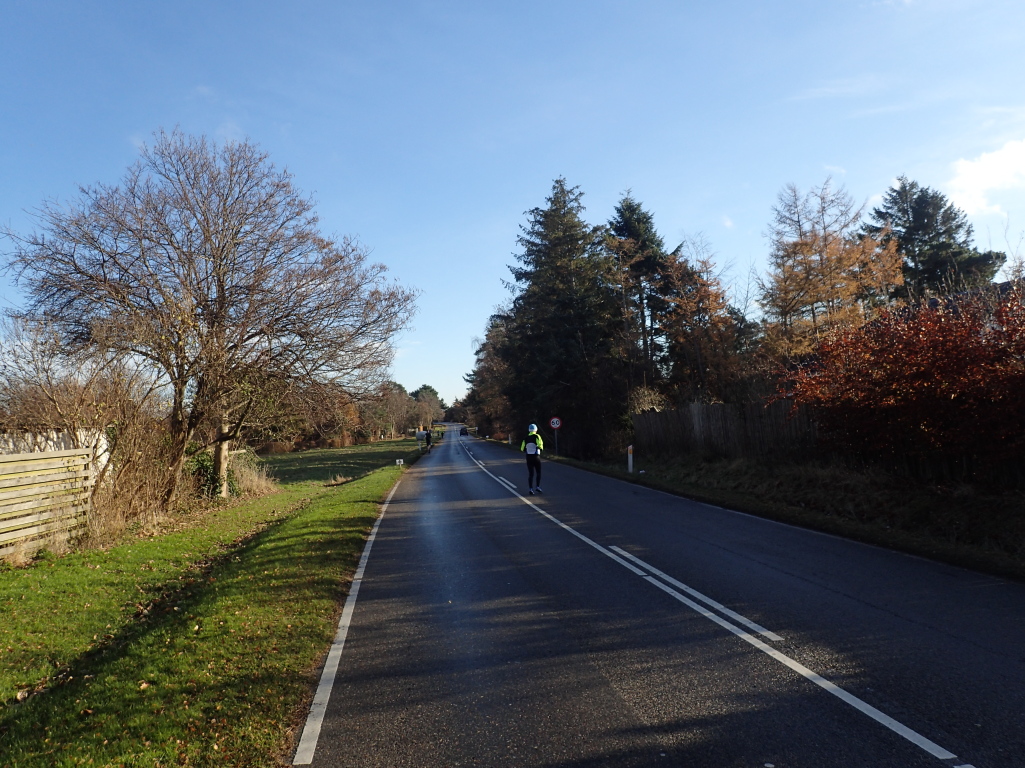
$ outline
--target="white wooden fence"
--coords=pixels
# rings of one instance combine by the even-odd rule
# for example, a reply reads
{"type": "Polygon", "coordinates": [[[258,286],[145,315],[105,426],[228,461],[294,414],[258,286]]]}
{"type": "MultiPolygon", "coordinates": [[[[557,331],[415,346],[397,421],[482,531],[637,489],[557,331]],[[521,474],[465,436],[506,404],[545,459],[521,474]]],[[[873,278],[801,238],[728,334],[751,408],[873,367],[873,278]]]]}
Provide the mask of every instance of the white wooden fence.
{"type": "Polygon", "coordinates": [[[18,548],[37,549],[54,537],[65,538],[80,532],[88,519],[92,481],[92,453],[88,448],[40,453],[26,453],[0,456],[0,557],[18,548]]]}

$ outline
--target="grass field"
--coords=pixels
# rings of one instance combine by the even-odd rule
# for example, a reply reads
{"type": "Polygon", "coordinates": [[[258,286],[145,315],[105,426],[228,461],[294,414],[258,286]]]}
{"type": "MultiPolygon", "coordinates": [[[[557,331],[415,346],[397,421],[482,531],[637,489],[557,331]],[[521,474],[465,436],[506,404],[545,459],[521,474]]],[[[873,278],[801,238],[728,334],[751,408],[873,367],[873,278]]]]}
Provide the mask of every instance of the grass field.
{"type": "Polygon", "coordinates": [[[354,448],[281,455],[269,458],[270,471],[282,480],[281,492],[210,512],[181,530],[104,550],[57,557],[44,556],[26,568],[0,570],[0,763],[6,766],[133,766],[274,765],[285,759],[314,683],[316,668],[333,637],[340,603],[381,499],[402,473],[394,459],[416,460],[414,441],[398,441],[354,448]],[[356,478],[340,486],[326,488],[324,483],[339,476],[356,478]]]}

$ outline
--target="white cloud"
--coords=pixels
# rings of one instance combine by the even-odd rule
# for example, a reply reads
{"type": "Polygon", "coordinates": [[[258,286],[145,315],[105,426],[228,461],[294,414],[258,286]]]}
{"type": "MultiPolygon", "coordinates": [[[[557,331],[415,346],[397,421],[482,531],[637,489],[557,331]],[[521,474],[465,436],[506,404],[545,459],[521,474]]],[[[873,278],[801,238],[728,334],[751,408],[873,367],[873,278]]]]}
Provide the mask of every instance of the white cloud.
{"type": "Polygon", "coordinates": [[[954,177],[947,185],[948,194],[954,203],[970,215],[991,213],[1005,214],[999,205],[989,201],[990,193],[994,191],[1025,188],[1025,139],[1008,142],[1001,148],[993,152],[985,153],[972,160],[960,159],[953,163],[954,177]]]}
{"type": "Polygon", "coordinates": [[[245,132],[237,122],[231,119],[228,119],[221,122],[216,131],[216,135],[224,142],[233,141],[241,142],[247,138],[245,132]]]}
{"type": "Polygon", "coordinates": [[[722,218],[723,225],[727,228],[733,228],[734,222],[728,216],[724,215],[722,218]]]}
{"type": "Polygon", "coordinates": [[[845,168],[839,166],[831,165],[825,165],[824,169],[831,174],[840,175],[845,175],[847,172],[845,168]]]}
{"type": "Polygon", "coordinates": [[[882,89],[885,85],[884,81],[878,76],[874,74],[867,74],[859,76],[835,79],[822,82],[816,86],[806,88],[790,97],[789,101],[796,101],[851,97],[861,97],[876,93],[882,89]]]}

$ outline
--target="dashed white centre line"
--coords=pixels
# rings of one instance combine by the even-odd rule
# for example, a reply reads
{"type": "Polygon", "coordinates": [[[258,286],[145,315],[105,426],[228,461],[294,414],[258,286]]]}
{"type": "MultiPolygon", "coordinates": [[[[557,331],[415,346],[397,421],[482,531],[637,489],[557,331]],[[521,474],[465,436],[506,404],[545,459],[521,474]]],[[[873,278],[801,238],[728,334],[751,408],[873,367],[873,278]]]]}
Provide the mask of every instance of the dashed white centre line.
{"type": "MultiPolygon", "coordinates": [[[[568,532],[706,618],[712,621],[834,696],[953,768],[975,768],[969,764],[961,764],[956,755],[828,680],[791,658],[773,648],[757,637],[718,615],[674,588],[678,588],[767,638],[777,642],[782,638],[630,554],[617,546],[606,548],[562,522],[518,493],[513,487],[511,491],[527,505],[568,532]],[[638,564],[648,571],[641,570],[638,564]]],[[[467,454],[484,472],[508,489],[508,482],[491,472],[467,450],[467,454]]]]}

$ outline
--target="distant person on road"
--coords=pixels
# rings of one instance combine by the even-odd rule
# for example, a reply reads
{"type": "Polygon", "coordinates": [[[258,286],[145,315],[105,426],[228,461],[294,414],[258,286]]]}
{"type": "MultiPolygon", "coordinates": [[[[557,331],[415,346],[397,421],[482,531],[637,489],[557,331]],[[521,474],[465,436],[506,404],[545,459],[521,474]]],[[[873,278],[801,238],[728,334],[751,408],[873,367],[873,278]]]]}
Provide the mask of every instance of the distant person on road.
{"type": "Polygon", "coordinates": [[[521,444],[521,451],[526,454],[528,473],[528,487],[530,495],[543,492],[540,486],[541,478],[541,466],[540,455],[543,449],[543,440],[537,432],[537,424],[529,424],[528,429],[528,434],[521,444]],[[534,479],[536,472],[536,486],[534,479]]]}
{"type": "Polygon", "coordinates": [[[428,454],[431,450],[432,446],[432,437],[433,425],[425,431],[425,437],[426,447],[428,454]]]}

